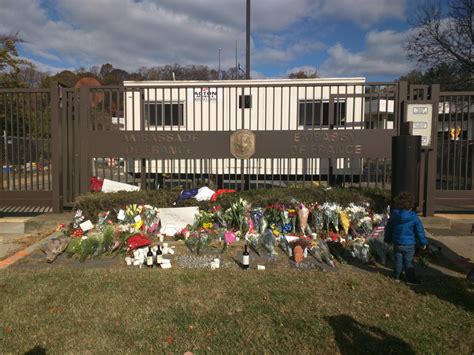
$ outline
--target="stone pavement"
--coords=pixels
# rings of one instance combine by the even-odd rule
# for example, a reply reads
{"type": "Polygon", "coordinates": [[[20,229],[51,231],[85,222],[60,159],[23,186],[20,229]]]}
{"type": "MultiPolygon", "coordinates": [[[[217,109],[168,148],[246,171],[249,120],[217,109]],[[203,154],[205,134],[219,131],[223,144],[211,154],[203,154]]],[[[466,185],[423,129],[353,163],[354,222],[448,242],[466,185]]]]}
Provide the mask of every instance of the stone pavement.
{"type": "Polygon", "coordinates": [[[5,259],[10,256],[40,242],[47,237],[62,223],[69,223],[71,219],[71,213],[56,214],[47,213],[33,217],[6,217],[0,218],[0,261],[5,259]]]}

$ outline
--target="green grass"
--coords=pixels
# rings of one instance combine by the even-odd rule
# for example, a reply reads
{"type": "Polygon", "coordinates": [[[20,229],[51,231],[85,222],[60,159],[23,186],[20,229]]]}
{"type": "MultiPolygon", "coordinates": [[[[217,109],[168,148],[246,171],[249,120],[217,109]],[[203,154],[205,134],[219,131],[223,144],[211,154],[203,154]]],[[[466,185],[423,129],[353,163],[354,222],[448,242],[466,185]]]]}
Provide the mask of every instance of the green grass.
{"type": "Polygon", "coordinates": [[[225,270],[212,271],[123,269],[63,269],[36,271],[7,270],[0,273],[0,352],[21,352],[44,349],[47,353],[82,352],[184,353],[184,351],[222,353],[404,353],[469,354],[474,348],[473,313],[474,309],[473,292],[464,281],[443,276],[427,278],[424,284],[415,291],[380,274],[357,271],[344,265],[339,273],[326,273],[315,271],[298,272],[293,270],[260,272],[256,271],[225,270]]]}

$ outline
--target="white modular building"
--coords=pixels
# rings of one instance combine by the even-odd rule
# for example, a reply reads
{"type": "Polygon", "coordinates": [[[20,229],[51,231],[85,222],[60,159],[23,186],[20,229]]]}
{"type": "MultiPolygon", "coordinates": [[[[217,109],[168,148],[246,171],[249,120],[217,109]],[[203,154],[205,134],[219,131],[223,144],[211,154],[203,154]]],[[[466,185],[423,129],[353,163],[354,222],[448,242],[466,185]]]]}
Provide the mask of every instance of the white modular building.
{"type": "MultiPolygon", "coordinates": [[[[366,80],[362,76],[353,78],[326,78],[306,79],[215,81],[125,81],[124,115],[125,119],[120,129],[127,131],[233,131],[245,128],[252,131],[313,130],[340,130],[374,128],[367,126],[365,99],[366,80]]],[[[169,174],[239,174],[243,166],[244,173],[253,175],[268,174],[314,175],[326,174],[329,168],[328,160],[316,158],[299,159],[295,158],[287,159],[249,159],[242,162],[237,159],[155,159],[146,159],[146,173],[169,174]]],[[[356,170],[361,166],[362,162],[355,159],[341,158],[331,162],[334,173],[344,173],[347,169],[356,170]]],[[[126,164],[126,171],[139,172],[143,164],[135,160],[133,166],[126,164]]],[[[388,124],[384,122],[384,128],[393,128],[388,124]]],[[[387,96],[386,105],[391,105],[387,96]]]]}

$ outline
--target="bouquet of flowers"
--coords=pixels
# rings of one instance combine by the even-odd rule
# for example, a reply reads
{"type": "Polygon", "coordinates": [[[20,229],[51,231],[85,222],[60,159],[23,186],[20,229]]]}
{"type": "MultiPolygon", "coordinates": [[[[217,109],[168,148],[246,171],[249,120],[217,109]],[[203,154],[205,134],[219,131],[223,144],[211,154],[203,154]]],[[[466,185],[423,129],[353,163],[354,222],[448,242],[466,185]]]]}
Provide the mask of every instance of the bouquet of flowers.
{"type": "Polygon", "coordinates": [[[319,234],[323,231],[324,227],[324,221],[323,214],[318,204],[311,205],[310,214],[311,225],[315,233],[319,234]]]}
{"type": "Polygon", "coordinates": [[[331,226],[335,229],[333,230],[339,231],[339,214],[341,210],[341,208],[338,204],[334,203],[330,203],[326,202],[321,207],[321,208],[323,215],[323,219],[327,229],[330,230],[331,226]]]}
{"type": "Polygon", "coordinates": [[[264,216],[264,212],[262,208],[257,208],[252,210],[251,209],[250,216],[251,218],[255,229],[257,233],[263,233],[263,232],[266,228],[266,221],[264,216]]]}
{"type": "Polygon", "coordinates": [[[151,234],[157,231],[158,229],[159,224],[160,220],[159,215],[159,209],[155,207],[148,205],[144,205],[143,214],[143,218],[145,227],[147,232],[151,234]]]}
{"type": "MultiPolygon", "coordinates": [[[[298,218],[300,226],[300,232],[304,234],[307,230],[309,228],[308,224],[308,220],[310,212],[308,208],[302,203],[299,205],[298,212],[298,218]]],[[[311,231],[310,229],[310,233],[311,235],[311,231]]]]}
{"type": "Polygon", "coordinates": [[[335,266],[334,258],[330,252],[326,242],[321,239],[320,238],[318,243],[320,255],[323,262],[332,267],[336,267],[335,266]]]}
{"type": "Polygon", "coordinates": [[[280,204],[274,204],[266,207],[264,213],[265,218],[269,225],[273,224],[278,225],[282,223],[281,214],[284,209],[284,206],[280,204]]]}
{"type": "Polygon", "coordinates": [[[96,225],[96,230],[101,231],[103,231],[106,227],[108,225],[112,223],[111,219],[110,218],[110,213],[109,211],[107,212],[100,212],[98,215],[98,221],[96,225]]]}
{"type": "Polygon", "coordinates": [[[227,219],[230,223],[228,224],[235,226],[238,231],[242,234],[244,234],[246,225],[244,215],[248,208],[248,203],[240,197],[239,201],[232,203],[230,207],[226,212],[227,219]]]}
{"type": "Polygon", "coordinates": [[[259,245],[260,247],[260,235],[256,234],[247,234],[246,237],[246,239],[249,243],[250,248],[259,256],[260,256],[259,245]]]}
{"type": "Polygon", "coordinates": [[[354,258],[364,263],[368,263],[370,260],[370,246],[366,241],[364,238],[357,238],[352,241],[352,242],[350,246],[350,255],[354,258]]]}
{"type": "Polygon", "coordinates": [[[271,256],[276,256],[277,254],[275,251],[275,247],[276,241],[273,235],[272,231],[267,229],[262,235],[261,238],[261,242],[264,248],[268,253],[271,256]]]}
{"type": "Polygon", "coordinates": [[[365,207],[356,205],[354,203],[350,203],[349,205],[344,211],[347,215],[351,221],[358,221],[367,216],[368,214],[367,210],[365,207]]]}
{"type": "Polygon", "coordinates": [[[370,217],[368,216],[366,216],[359,221],[357,225],[357,228],[362,231],[365,235],[369,235],[369,234],[373,229],[372,221],[370,217]]]}
{"type": "Polygon", "coordinates": [[[205,250],[207,249],[211,242],[211,236],[207,233],[203,231],[198,231],[191,234],[188,239],[185,240],[185,244],[190,250],[190,251],[199,255],[200,254],[205,250]]]}

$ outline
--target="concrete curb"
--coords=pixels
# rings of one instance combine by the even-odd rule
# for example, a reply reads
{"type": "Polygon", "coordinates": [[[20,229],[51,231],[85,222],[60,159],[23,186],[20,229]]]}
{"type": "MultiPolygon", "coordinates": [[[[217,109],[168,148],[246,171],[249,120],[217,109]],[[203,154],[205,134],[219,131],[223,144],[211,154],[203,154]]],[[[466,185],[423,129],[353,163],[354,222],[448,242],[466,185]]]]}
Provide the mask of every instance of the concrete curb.
{"type": "Polygon", "coordinates": [[[28,247],[17,252],[13,255],[1,261],[0,262],[0,270],[4,269],[25,257],[31,254],[35,251],[41,247],[47,242],[52,239],[58,237],[62,235],[62,232],[56,231],[44,238],[29,246],[28,247]]]}

